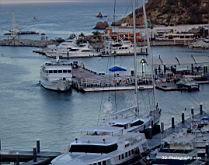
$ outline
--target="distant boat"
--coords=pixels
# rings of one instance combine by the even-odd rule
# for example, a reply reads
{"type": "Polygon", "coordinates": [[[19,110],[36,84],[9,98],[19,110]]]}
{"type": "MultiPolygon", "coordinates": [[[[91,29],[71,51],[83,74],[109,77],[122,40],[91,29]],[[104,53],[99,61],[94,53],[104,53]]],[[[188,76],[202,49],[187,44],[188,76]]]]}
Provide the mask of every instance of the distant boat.
{"type": "Polygon", "coordinates": [[[95,51],[90,45],[89,43],[80,44],[79,47],[76,43],[76,39],[70,39],[66,41],[61,43],[61,44],[57,46],[55,45],[48,46],[47,48],[44,48],[43,52],[49,57],[54,58],[58,55],[62,58],[67,58],[84,57],[88,57],[99,56],[100,54],[100,53],[95,51]]]}
{"type": "MultiPolygon", "coordinates": [[[[135,52],[133,44],[129,41],[121,41],[119,42],[108,40],[105,42],[104,55],[104,56],[108,56],[115,55],[115,56],[120,55],[118,56],[123,55],[134,55],[134,50],[135,52]]],[[[148,55],[147,48],[146,46],[142,47],[136,47],[136,51],[137,55],[148,55]]]]}
{"type": "Polygon", "coordinates": [[[183,78],[176,83],[176,84],[178,88],[183,89],[187,89],[191,91],[194,91],[199,90],[199,86],[193,79],[189,78],[183,78]]]}
{"type": "Polygon", "coordinates": [[[40,84],[45,88],[51,90],[63,92],[71,90],[72,86],[72,65],[69,63],[62,61],[61,61],[58,59],[57,58],[56,62],[48,62],[41,66],[40,75],[40,84]]]}
{"type": "Polygon", "coordinates": [[[97,13],[96,17],[99,18],[103,18],[103,16],[101,12],[100,12],[98,13],[97,13]]]}
{"type": "Polygon", "coordinates": [[[100,12],[96,14],[96,17],[99,18],[107,17],[107,15],[104,15],[100,12]]]}

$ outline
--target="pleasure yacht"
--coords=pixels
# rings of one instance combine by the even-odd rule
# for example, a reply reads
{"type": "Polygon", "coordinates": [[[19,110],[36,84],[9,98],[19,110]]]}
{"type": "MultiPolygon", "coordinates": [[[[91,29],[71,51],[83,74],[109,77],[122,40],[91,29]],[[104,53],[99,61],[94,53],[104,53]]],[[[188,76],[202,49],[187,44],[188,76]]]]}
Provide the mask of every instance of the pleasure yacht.
{"type": "MultiPolygon", "coordinates": [[[[133,44],[129,41],[122,41],[118,42],[109,40],[105,42],[105,44],[104,55],[102,56],[108,56],[113,55],[118,56],[116,55],[120,56],[125,55],[123,56],[128,55],[134,55],[134,44],[133,44]]],[[[137,55],[148,55],[147,48],[147,47],[143,46],[145,47],[136,47],[136,51],[137,55]]]]}
{"type": "Polygon", "coordinates": [[[143,134],[137,133],[127,133],[123,128],[107,127],[101,126],[103,127],[98,127],[81,130],[80,131],[86,134],[80,138],[76,138],[70,145],[67,152],[59,156],[51,161],[52,165],[116,165],[129,164],[136,161],[141,159],[141,153],[145,152],[148,148],[147,146],[147,142],[143,134]]]}
{"type": "Polygon", "coordinates": [[[90,45],[89,43],[85,43],[78,45],[77,46],[76,41],[75,39],[73,40],[68,40],[64,42],[57,46],[50,46],[44,49],[44,52],[46,56],[53,58],[55,58],[57,55],[62,58],[69,58],[82,57],[86,57],[99,56],[100,54],[100,53],[95,51],[90,45]]]}
{"type": "Polygon", "coordinates": [[[71,64],[67,62],[61,61],[58,58],[56,61],[52,62],[47,62],[43,65],[41,66],[40,75],[40,83],[44,88],[57,91],[61,91],[62,92],[71,90],[72,84],[72,66],[71,64]]]}

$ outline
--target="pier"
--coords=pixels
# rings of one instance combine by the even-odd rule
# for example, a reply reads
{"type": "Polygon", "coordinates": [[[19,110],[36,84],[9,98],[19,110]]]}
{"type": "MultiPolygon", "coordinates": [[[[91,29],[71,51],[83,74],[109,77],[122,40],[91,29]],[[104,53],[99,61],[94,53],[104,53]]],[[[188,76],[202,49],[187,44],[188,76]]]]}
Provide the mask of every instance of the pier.
{"type": "MultiPolygon", "coordinates": [[[[83,66],[76,65],[76,67],[73,67],[72,73],[73,75],[73,88],[78,91],[83,92],[91,92],[108,91],[127,90],[134,90],[135,88],[135,79],[133,74],[131,75],[121,74],[121,75],[117,73],[107,75],[103,73],[98,73],[94,71],[88,69],[83,66]]],[[[138,77],[138,89],[142,90],[145,89],[153,89],[152,81],[152,77],[150,76],[146,76],[148,77],[138,77]]]]}
{"type": "Polygon", "coordinates": [[[20,47],[34,47],[43,48],[48,46],[49,45],[56,45],[59,43],[54,40],[39,40],[23,39],[2,39],[4,40],[0,40],[0,46],[5,46],[20,47]]]}
{"type": "Polygon", "coordinates": [[[16,165],[35,165],[33,164],[40,165],[46,165],[50,164],[51,160],[60,155],[62,153],[58,152],[53,152],[41,151],[40,141],[38,139],[36,142],[36,147],[32,148],[31,151],[21,151],[17,150],[9,151],[3,151],[1,147],[1,140],[0,143],[0,163],[8,163],[8,162],[12,163],[12,162],[16,165]]]}

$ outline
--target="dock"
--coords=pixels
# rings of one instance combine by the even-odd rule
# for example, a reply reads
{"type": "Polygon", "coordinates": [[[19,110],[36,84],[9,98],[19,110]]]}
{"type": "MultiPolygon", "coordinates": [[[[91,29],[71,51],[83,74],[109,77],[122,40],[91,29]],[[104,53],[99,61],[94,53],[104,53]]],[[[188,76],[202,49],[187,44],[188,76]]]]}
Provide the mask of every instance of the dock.
{"type": "MultiPolygon", "coordinates": [[[[135,79],[134,75],[112,74],[97,73],[97,72],[90,70],[84,67],[76,65],[78,66],[74,67],[73,68],[72,72],[73,78],[73,88],[78,91],[83,92],[92,92],[111,91],[134,90],[135,88],[135,79]]],[[[143,77],[138,77],[138,89],[141,90],[149,89],[153,89],[153,87],[152,82],[151,77],[141,78],[143,77]]]]}
{"type": "Polygon", "coordinates": [[[4,40],[0,40],[0,46],[5,46],[20,47],[32,47],[43,48],[48,46],[49,45],[56,45],[58,44],[57,41],[53,40],[40,40],[24,39],[2,39],[4,40]]]}
{"type": "Polygon", "coordinates": [[[208,115],[208,113],[207,113],[203,110],[203,106],[201,104],[199,108],[199,109],[190,108],[191,112],[191,113],[190,117],[186,119],[185,116],[185,112],[182,111],[181,118],[179,123],[175,124],[175,120],[177,120],[173,117],[171,117],[171,122],[169,127],[165,129],[164,128],[164,123],[160,123],[159,128],[160,126],[160,132],[156,134],[155,134],[148,139],[148,144],[151,150],[155,149],[161,146],[161,140],[169,135],[179,131],[185,128],[186,129],[190,128],[191,124],[193,120],[199,120],[204,117],[208,115]],[[197,112],[196,114],[193,112],[197,112]]]}
{"type": "MultiPolygon", "coordinates": [[[[42,151],[40,149],[40,142],[38,139],[36,142],[36,147],[32,148],[32,150],[30,151],[21,151],[17,150],[9,151],[4,151],[0,148],[0,163],[5,163],[12,162],[17,165],[37,165],[46,165],[50,164],[52,159],[53,159],[61,154],[60,152],[56,152],[42,151]]],[[[0,146],[1,146],[1,140],[0,142],[0,146]]]]}

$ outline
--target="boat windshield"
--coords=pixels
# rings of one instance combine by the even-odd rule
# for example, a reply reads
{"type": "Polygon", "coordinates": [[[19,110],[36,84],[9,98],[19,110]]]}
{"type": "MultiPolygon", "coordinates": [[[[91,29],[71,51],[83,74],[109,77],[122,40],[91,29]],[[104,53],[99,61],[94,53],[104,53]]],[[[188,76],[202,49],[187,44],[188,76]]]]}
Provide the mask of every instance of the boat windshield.
{"type": "Polygon", "coordinates": [[[114,151],[117,150],[118,146],[117,144],[105,145],[88,145],[84,144],[86,145],[82,144],[74,144],[72,145],[71,146],[69,152],[77,152],[92,153],[109,153],[114,151]]]}

